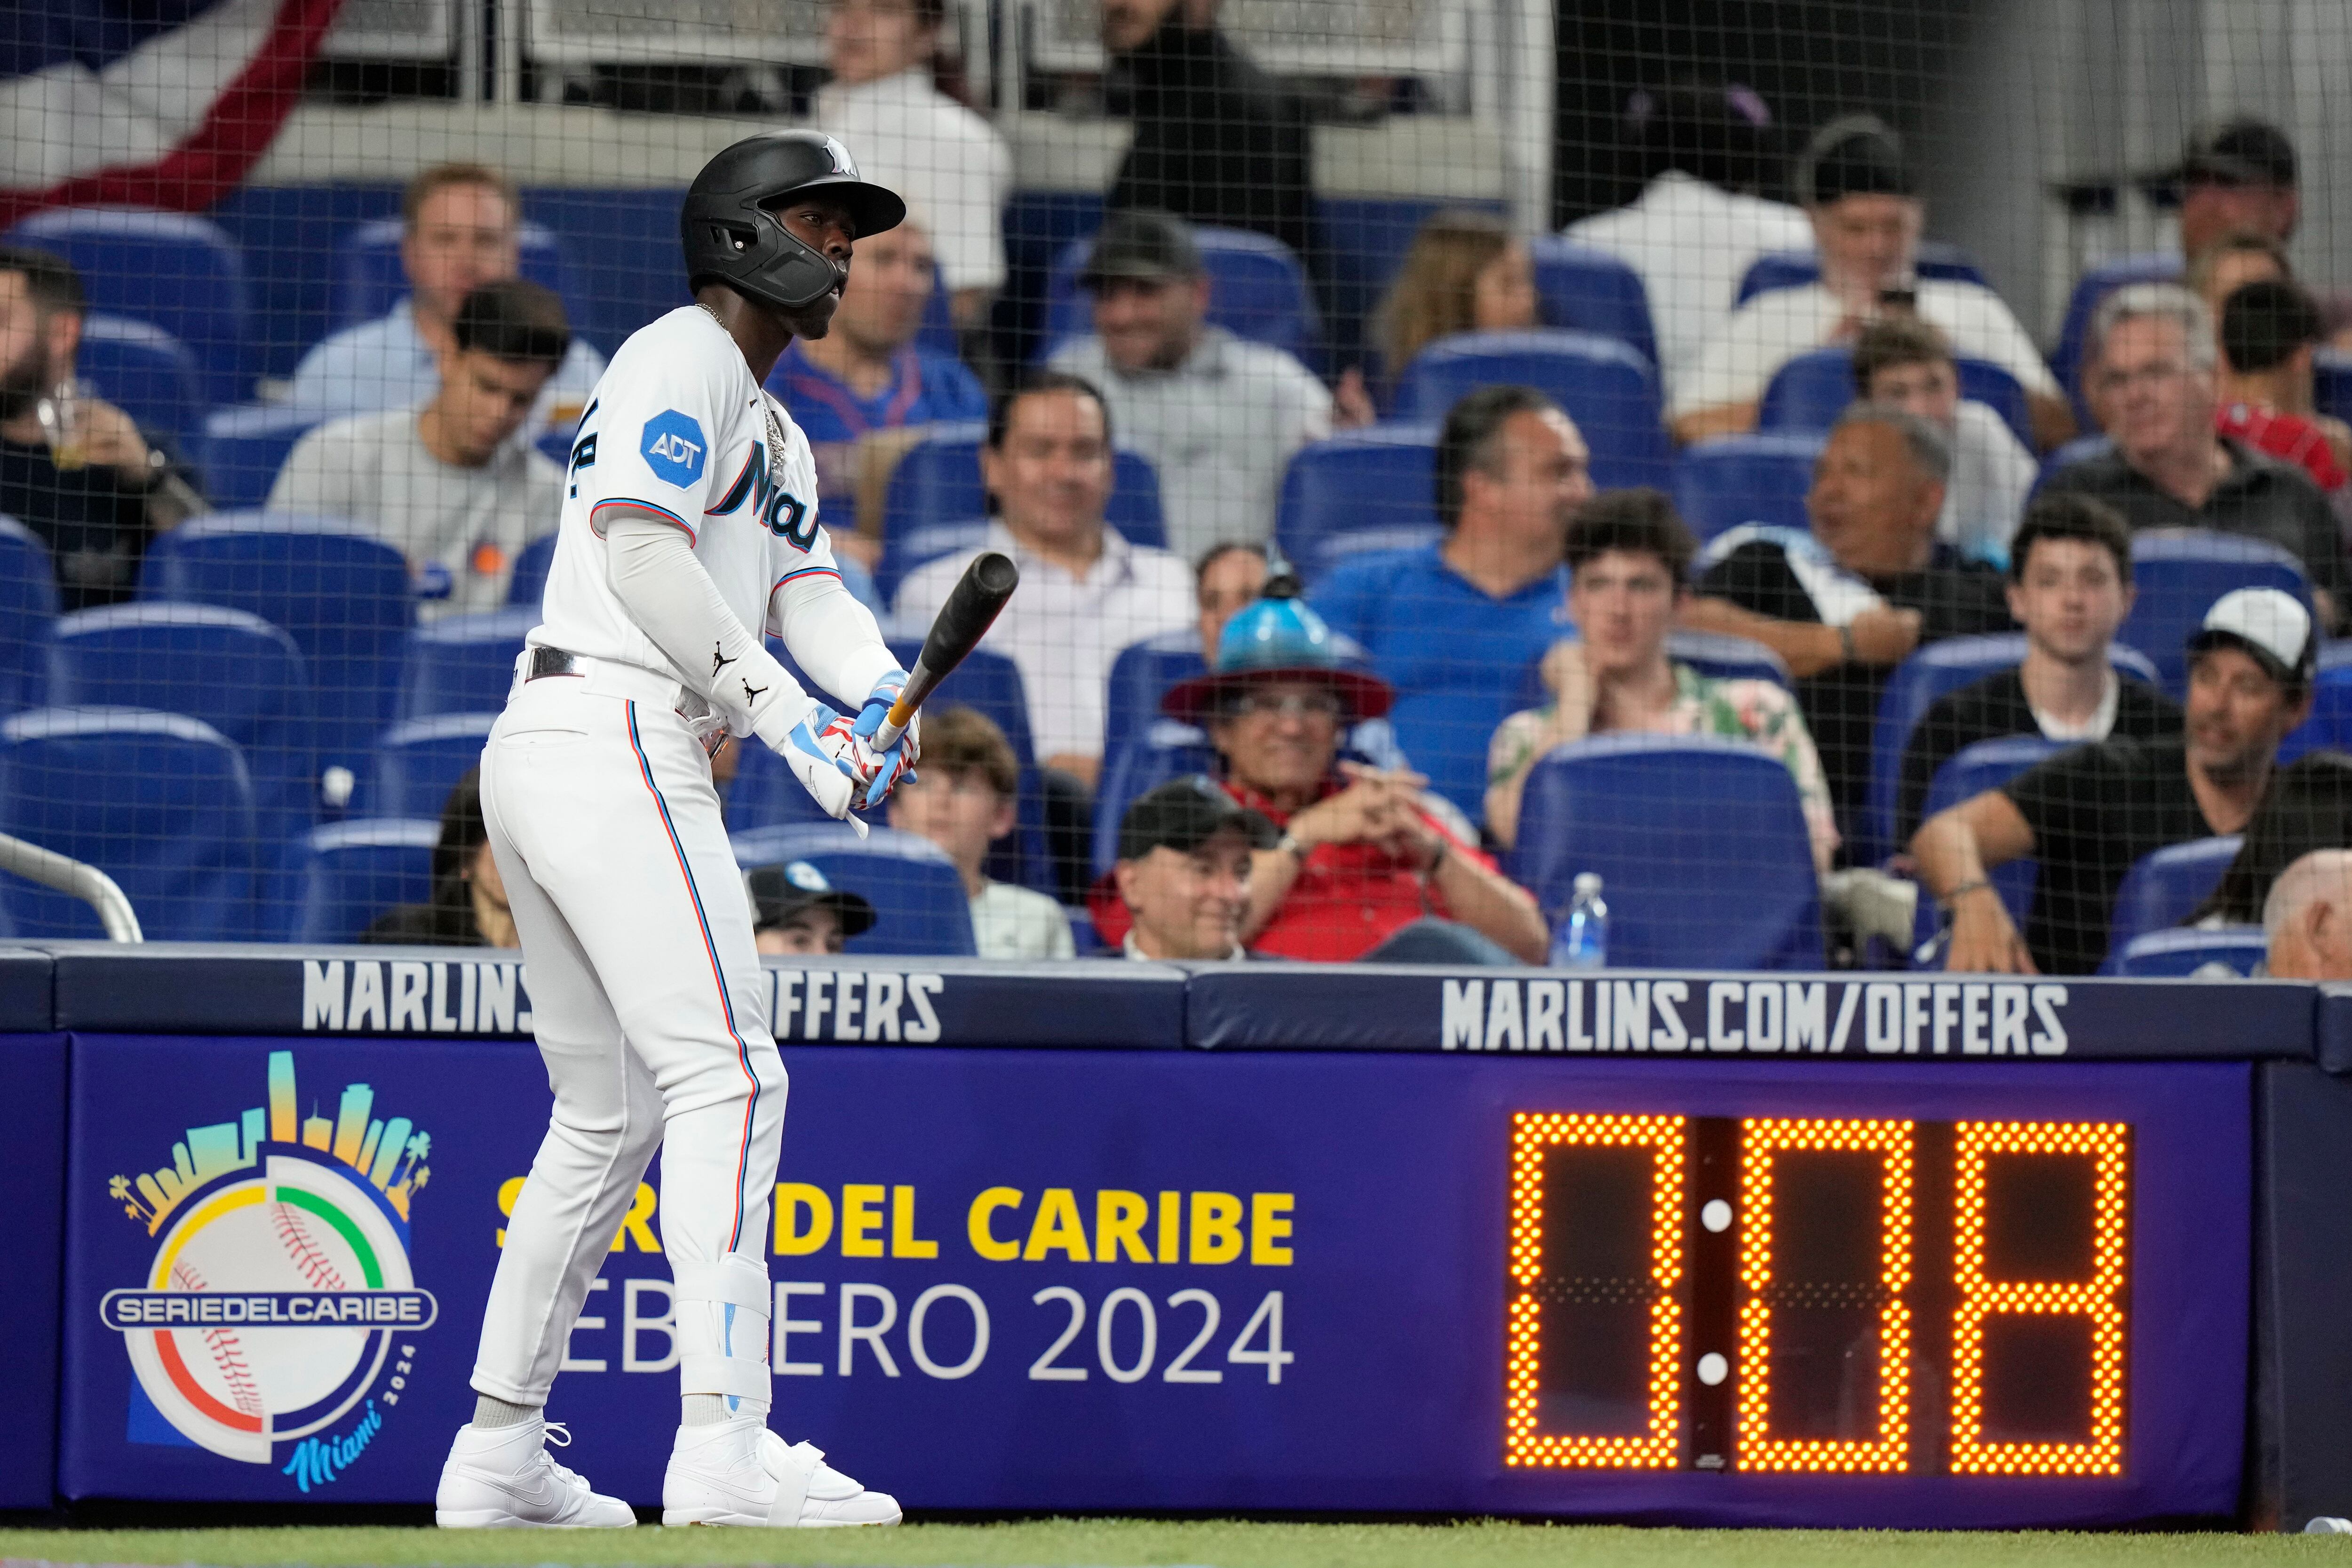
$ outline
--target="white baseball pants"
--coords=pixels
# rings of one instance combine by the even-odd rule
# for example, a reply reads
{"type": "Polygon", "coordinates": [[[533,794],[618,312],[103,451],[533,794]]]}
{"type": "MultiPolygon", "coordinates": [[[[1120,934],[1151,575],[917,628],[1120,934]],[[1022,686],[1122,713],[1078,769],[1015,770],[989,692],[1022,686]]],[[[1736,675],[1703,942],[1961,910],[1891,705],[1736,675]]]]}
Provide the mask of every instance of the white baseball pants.
{"type": "Polygon", "coordinates": [[[656,1145],[662,1148],[661,1238],[675,1280],[683,1393],[730,1395],[730,1409],[769,1401],[767,1235],[786,1102],[786,1077],[770,1031],[747,895],[725,834],[706,755],[676,710],[679,686],[636,667],[582,658],[581,673],[519,682],[484,748],[480,792],[489,840],[522,942],[537,1038],[555,1099],[550,1125],[510,1217],[485,1316],[472,1388],[513,1404],[544,1405],[573,1324],[656,1145]]]}

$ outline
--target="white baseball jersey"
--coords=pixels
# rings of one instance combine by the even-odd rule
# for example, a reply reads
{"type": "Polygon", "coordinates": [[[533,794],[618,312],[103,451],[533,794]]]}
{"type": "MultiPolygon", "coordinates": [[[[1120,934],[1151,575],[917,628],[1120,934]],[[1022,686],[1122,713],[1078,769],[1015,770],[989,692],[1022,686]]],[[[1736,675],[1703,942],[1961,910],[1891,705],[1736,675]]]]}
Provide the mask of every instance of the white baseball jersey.
{"type": "Polygon", "coordinates": [[[809,443],[783,409],[754,381],[739,348],[713,317],[697,306],[673,310],[630,336],[596,385],[573,440],[567,470],[558,543],[549,574],[541,624],[529,642],[673,673],[707,694],[709,670],[678,670],[632,617],[611,584],[601,521],[618,508],[669,516],[684,530],[723,600],[754,635],[766,631],[770,597],[780,583],[810,572],[839,575],[826,532],[818,523],[815,468],[809,443]]]}

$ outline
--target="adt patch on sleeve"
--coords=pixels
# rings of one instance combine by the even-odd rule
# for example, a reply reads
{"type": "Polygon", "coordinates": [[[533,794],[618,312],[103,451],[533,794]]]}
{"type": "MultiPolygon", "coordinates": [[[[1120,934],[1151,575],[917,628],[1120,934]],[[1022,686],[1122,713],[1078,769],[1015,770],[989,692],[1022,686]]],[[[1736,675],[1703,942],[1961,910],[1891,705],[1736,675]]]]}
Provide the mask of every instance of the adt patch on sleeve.
{"type": "Polygon", "coordinates": [[[701,478],[707,462],[708,444],[697,419],[672,408],[649,418],[644,428],[641,451],[654,476],[681,489],[688,488],[701,478]]]}

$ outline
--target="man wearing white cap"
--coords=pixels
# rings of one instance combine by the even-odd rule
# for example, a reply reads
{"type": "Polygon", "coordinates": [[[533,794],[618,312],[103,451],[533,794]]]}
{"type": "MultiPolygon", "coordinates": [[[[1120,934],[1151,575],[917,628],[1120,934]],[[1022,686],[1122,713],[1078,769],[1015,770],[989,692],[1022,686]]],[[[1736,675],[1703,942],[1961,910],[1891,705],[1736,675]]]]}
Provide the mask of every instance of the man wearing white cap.
{"type": "Polygon", "coordinates": [[[2108,946],[2109,915],[2117,888],[2133,863],[2161,847],[2242,831],[2269,785],[2279,744],[2308,714],[2317,642],[2309,611],[2293,596],[2274,588],[2236,590],[2216,601],[2187,645],[2191,669],[2183,736],[2170,741],[2109,740],[2071,750],[1927,821],[1911,843],[1923,879],[1952,916],[1948,969],[2011,973],[2089,973],[2097,969],[2108,946]],[[1989,869],[2027,856],[2040,863],[2034,901],[2025,932],[2021,935],[1988,879],[1989,869]]]}

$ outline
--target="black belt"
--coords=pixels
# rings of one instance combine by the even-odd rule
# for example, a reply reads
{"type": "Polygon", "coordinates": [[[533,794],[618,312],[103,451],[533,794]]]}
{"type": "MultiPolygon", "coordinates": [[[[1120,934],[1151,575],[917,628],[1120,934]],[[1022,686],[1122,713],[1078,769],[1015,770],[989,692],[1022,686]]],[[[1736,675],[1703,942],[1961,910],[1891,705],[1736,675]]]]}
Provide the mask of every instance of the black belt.
{"type": "Polygon", "coordinates": [[[528,681],[559,676],[575,676],[583,673],[575,668],[574,656],[567,650],[547,646],[539,646],[531,649],[530,658],[524,679],[528,681]]]}

